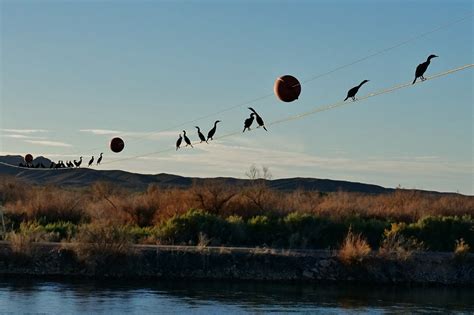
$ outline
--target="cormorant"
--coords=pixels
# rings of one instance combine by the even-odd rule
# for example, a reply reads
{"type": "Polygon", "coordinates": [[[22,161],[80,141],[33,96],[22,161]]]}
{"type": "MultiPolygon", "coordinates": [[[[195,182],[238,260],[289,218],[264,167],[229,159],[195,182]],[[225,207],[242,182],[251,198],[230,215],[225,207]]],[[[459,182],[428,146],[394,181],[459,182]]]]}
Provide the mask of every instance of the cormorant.
{"type": "Polygon", "coordinates": [[[184,129],[183,132],[183,136],[187,147],[189,144],[193,149],[193,147],[190,140],[186,135],[186,131],[184,129]]]}
{"type": "Polygon", "coordinates": [[[88,164],[88,168],[89,167],[93,164],[94,160],[94,156],[92,156],[88,164]]]}
{"type": "Polygon", "coordinates": [[[264,123],[263,119],[261,117],[253,108],[249,107],[247,108],[252,111],[255,115],[256,122],[257,122],[259,126],[256,128],[261,127],[262,127],[266,130],[264,131],[268,131],[265,126],[264,123]]]}
{"type": "Polygon", "coordinates": [[[22,168],[26,166],[24,164],[20,162],[19,165],[19,167],[23,167],[22,168]]]}
{"type": "Polygon", "coordinates": [[[200,128],[197,126],[194,127],[197,128],[198,135],[200,140],[201,140],[201,143],[205,141],[206,141],[206,140],[205,136],[201,133],[200,128]]]}
{"type": "Polygon", "coordinates": [[[370,81],[368,80],[363,80],[359,85],[352,88],[348,91],[347,96],[344,100],[345,102],[348,98],[352,98],[353,101],[356,101],[355,96],[357,93],[360,87],[364,84],[370,81]]]}
{"type": "Polygon", "coordinates": [[[210,141],[208,140],[213,140],[213,137],[215,134],[217,126],[217,123],[221,122],[220,120],[216,120],[214,124],[214,126],[208,133],[207,139],[206,142],[210,141]]]}
{"type": "Polygon", "coordinates": [[[182,142],[182,137],[180,133],[179,136],[179,137],[176,143],[176,150],[177,150],[179,149],[182,142]]]}
{"type": "Polygon", "coordinates": [[[246,129],[250,131],[250,127],[252,124],[253,123],[255,114],[253,113],[251,113],[250,116],[250,118],[247,118],[244,122],[244,127],[243,131],[244,133],[246,129]]]}
{"type": "Polygon", "coordinates": [[[435,58],[439,56],[433,55],[433,54],[429,56],[426,61],[418,65],[415,72],[415,78],[412,83],[413,84],[416,82],[417,78],[421,78],[422,81],[426,80],[423,76],[429,65],[432,58],[435,58]]]}
{"type": "Polygon", "coordinates": [[[97,161],[97,165],[99,165],[101,162],[103,157],[103,153],[100,153],[100,156],[97,161]]]}
{"type": "Polygon", "coordinates": [[[82,157],[83,159],[82,155],[79,160],[79,161],[74,160],[74,163],[76,167],[80,167],[80,166],[82,162],[82,157]]]}
{"type": "Polygon", "coordinates": [[[66,165],[67,165],[68,168],[73,168],[74,166],[74,165],[71,161],[67,161],[66,165]]]}

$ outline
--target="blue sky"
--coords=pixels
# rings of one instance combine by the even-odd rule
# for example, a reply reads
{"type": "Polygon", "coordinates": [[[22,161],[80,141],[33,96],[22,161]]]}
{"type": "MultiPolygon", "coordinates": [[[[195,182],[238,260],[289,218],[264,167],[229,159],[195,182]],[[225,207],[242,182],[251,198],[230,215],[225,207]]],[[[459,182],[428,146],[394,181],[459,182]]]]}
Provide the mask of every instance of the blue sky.
{"type": "MultiPolygon", "coordinates": [[[[1,15],[0,154],[32,154],[67,160],[104,152],[106,161],[172,148],[183,127],[196,140],[194,123],[172,128],[181,123],[272,93],[274,80],[280,75],[291,74],[303,81],[472,13],[473,1],[242,1],[2,1],[0,3],[1,15]],[[126,149],[118,155],[107,150],[108,140],[115,135],[121,135],[126,142],[126,149]],[[149,131],[161,131],[150,136],[149,131]]],[[[473,74],[471,69],[409,88],[271,127],[268,133],[261,130],[175,152],[169,152],[102,165],[102,169],[119,169],[147,173],[170,173],[194,176],[243,176],[250,165],[268,165],[275,178],[300,176],[358,181],[393,187],[398,186],[473,194],[473,74]]],[[[433,52],[441,57],[432,61],[427,76],[473,62],[473,16],[466,20],[357,64],[304,84],[300,99],[292,103],[281,103],[273,95],[251,104],[269,122],[345,99],[346,91],[364,79],[372,80],[359,91],[360,95],[412,80],[415,67],[433,52]]],[[[217,118],[223,121],[218,128],[218,135],[240,130],[249,112],[244,106],[196,122],[206,132],[217,118]]]]}

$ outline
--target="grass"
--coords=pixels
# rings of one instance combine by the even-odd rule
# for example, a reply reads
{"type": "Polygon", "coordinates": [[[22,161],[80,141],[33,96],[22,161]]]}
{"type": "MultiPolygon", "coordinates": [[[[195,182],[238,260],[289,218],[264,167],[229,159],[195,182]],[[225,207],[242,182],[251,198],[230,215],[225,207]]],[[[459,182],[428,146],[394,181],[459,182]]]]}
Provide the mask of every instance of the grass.
{"type": "Polygon", "coordinates": [[[461,238],[462,239],[456,240],[454,251],[454,253],[455,257],[460,258],[464,258],[468,254],[470,250],[470,246],[461,238]]]}
{"type": "Polygon", "coordinates": [[[349,229],[348,233],[342,244],[342,245],[338,252],[338,256],[341,261],[345,263],[350,264],[358,262],[361,262],[368,257],[371,252],[371,248],[367,241],[361,234],[357,234],[353,233],[351,229],[349,229]]]}

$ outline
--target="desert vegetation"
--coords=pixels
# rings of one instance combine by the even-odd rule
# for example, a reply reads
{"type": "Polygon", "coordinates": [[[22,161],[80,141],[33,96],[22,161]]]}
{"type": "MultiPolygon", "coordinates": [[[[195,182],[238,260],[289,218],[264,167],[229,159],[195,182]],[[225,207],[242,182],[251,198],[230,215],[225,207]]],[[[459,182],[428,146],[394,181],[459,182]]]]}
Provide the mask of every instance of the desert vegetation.
{"type": "Polygon", "coordinates": [[[189,189],[163,188],[152,185],[145,191],[126,190],[109,183],[97,183],[92,186],[79,189],[50,186],[33,186],[8,178],[0,178],[0,202],[4,207],[4,216],[7,232],[6,236],[16,247],[18,251],[26,250],[28,242],[45,241],[78,243],[77,251],[81,256],[96,255],[104,250],[122,254],[127,253],[130,244],[170,244],[179,245],[267,247],[301,249],[339,249],[343,259],[350,261],[359,261],[373,249],[388,257],[407,258],[412,250],[448,251],[463,255],[474,245],[474,197],[453,194],[434,194],[398,189],[392,193],[375,195],[342,192],[328,193],[301,191],[283,192],[269,189],[256,173],[245,187],[227,186],[218,181],[202,186],[195,185],[189,189]]]}

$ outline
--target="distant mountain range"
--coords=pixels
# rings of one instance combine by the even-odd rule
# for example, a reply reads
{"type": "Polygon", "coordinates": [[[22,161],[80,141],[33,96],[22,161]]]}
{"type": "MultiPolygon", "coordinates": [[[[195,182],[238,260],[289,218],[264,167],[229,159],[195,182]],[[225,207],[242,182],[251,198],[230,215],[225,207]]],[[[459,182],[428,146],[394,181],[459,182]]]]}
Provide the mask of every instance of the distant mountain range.
{"type": "MultiPolygon", "coordinates": [[[[176,175],[162,173],[154,175],[133,173],[119,170],[97,170],[86,168],[60,169],[29,169],[14,167],[24,162],[23,156],[0,156],[0,176],[5,175],[12,176],[24,181],[36,184],[51,184],[61,186],[84,187],[100,181],[111,182],[122,187],[139,190],[146,189],[151,183],[163,187],[169,187],[184,188],[191,187],[193,183],[200,184],[215,180],[219,180],[226,184],[234,186],[244,186],[249,183],[249,179],[240,179],[228,177],[208,178],[185,177],[176,175]]],[[[339,191],[378,194],[391,192],[395,190],[376,185],[353,182],[326,179],[306,178],[292,178],[267,180],[267,185],[274,189],[284,191],[291,191],[299,189],[308,191],[331,192],[339,191]]],[[[39,157],[34,160],[33,164],[42,163],[49,168],[51,161],[43,157],[39,157]]]]}

